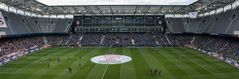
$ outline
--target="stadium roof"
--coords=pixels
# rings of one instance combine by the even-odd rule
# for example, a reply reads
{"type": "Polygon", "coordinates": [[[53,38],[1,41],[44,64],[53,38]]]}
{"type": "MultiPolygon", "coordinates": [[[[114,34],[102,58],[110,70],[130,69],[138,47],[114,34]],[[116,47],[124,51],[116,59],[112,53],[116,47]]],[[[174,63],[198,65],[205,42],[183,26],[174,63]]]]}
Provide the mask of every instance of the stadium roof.
{"type": "Polygon", "coordinates": [[[193,12],[195,11],[200,13],[207,12],[223,7],[229,4],[233,4],[232,3],[237,0],[180,0],[130,0],[124,0],[124,2],[117,2],[122,0],[111,0],[114,2],[109,4],[110,0],[99,0],[101,1],[105,1],[104,3],[97,0],[0,0],[0,2],[4,3],[10,6],[21,9],[27,11],[36,13],[41,14],[54,14],[58,15],[62,14],[66,15],[67,14],[100,14],[98,15],[105,14],[111,14],[115,15],[120,14],[186,14],[189,12],[193,12]],[[90,1],[85,3],[81,2],[82,1],[90,1]],[[92,2],[95,1],[97,2],[92,2]]]}
{"type": "Polygon", "coordinates": [[[35,0],[49,6],[60,6],[69,5],[73,6],[80,5],[189,5],[199,0],[35,0]]]}

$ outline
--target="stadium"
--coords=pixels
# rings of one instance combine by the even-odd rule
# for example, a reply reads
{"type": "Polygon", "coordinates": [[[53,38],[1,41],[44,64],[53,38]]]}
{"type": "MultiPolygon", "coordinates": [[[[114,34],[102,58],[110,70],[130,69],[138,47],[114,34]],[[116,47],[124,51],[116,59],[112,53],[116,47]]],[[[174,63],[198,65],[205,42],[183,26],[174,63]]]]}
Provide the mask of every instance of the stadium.
{"type": "Polygon", "coordinates": [[[0,0],[0,79],[239,79],[239,0],[0,0]]]}

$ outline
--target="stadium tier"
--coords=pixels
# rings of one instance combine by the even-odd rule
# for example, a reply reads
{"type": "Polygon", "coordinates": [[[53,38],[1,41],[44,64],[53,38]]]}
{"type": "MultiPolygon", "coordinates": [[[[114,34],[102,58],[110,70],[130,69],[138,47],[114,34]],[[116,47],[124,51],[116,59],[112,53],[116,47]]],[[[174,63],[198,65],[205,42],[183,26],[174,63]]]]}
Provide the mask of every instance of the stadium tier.
{"type": "Polygon", "coordinates": [[[98,0],[98,1],[84,0],[0,0],[0,79],[239,79],[239,17],[239,0],[182,0],[172,1],[162,0],[132,0],[128,1],[112,0],[98,0]]]}

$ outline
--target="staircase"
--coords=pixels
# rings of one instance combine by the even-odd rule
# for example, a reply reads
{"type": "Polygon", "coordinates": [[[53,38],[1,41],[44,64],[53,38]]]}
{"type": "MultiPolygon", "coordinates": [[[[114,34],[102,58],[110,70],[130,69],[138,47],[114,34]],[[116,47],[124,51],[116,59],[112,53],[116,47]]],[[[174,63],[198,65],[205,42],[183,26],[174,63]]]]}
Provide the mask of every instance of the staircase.
{"type": "Polygon", "coordinates": [[[72,36],[72,34],[67,40],[65,44],[66,45],[68,45],[69,41],[70,39],[71,41],[72,36]]]}
{"type": "Polygon", "coordinates": [[[63,42],[63,38],[58,44],[59,45],[63,42]]]}
{"type": "Polygon", "coordinates": [[[192,46],[195,40],[195,35],[192,40],[191,39],[190,43],[192,46]]]}
{"type": "Polygon", "coordinates": [[[131,39],[131,42],[134,47],[135,45],[135,40],[133,39],[131,39]]]}
{"type": "Polygon", "coordinates": [[[81,36],[78,41],[77,44],[80,48],[81,46],[81,44],[80,43],[83,38],[83,36],[81,36]]]}
{"type": "Polygon", "coordinates": [[[43,40],[46,46],[47,44],[48,46],[48,41],[46,37],[44,35],[43,40]]]}
{"type": "Polygon", "coordinates": [[[156,45],[160,45],[158,41],[157,40],[155,41],[156,45]]]}
{"type": "Polygon", "coordinates": [[[101,42],[100,40],[100,45],[103,45],[104,44],[105,36],[106,35],[102,35],[101,42]]]}
{"type": "Polygon", "coordinates": [[[170,45],[172,45],[172,44],[168,37],[167,36],[166,34],[165,37],[170,45]]]}

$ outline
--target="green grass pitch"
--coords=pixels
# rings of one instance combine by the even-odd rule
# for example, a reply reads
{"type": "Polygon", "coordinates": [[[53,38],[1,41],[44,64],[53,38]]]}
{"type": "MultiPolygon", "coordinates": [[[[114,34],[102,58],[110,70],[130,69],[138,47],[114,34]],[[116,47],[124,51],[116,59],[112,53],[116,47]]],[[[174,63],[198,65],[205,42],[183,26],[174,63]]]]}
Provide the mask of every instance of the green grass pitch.
{"type": "Polygon", "coordinates": [[[52,48],[44,49],[28,55],[17,60],[9,63],[0,67],[0,79],[239,79],[239,71],[233,67],[221,61],[217,61],[217,60],[192,49],[186,48],[176,47],[178,48],[52,48]],[[113,65],[102,65],[93,63],[89,60],[95,56],[107,54],[111,54],[113,53],[122,55],[126,55],[132,57],[132,61],[123,64],[113,65]],[[149,68],[158,68],[162,71],[161,75],[151,75],[149,72],[149,68]],[[41,62],[39,61],[47,57],[53,57],[49,69],[45,61],[41,62]],[[73,70],[71,75],[68,71],[68,68],[69,64],[73,70]],[[63,63],[57,63],[56,61],[59,56],[63,63]],[[71,59],[68,63],[68,56],[71,59]],[[184,56],[182,59],[182,55],[184,56]]]}

